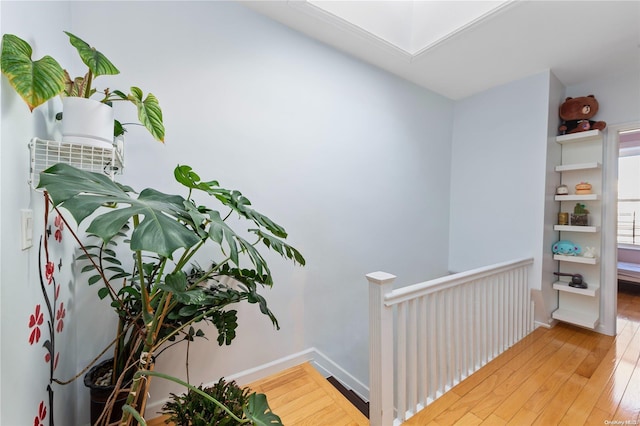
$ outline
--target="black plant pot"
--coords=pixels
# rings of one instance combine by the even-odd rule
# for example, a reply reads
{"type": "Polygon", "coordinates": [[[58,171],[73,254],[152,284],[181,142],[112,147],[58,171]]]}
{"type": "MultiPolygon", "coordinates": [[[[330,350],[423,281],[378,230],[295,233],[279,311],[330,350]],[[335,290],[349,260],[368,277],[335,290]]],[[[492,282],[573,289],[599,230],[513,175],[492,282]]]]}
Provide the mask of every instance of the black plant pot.
{"type": "MultiPolygon", "coordinates": [[[[105,375],[112,369],[113,359],[108,359],[96,365],[90,369],[84,377],[84,385],[90,389],[90,413],[91,425],[95,425],[100,417],[107,404],[107,402],[114,390],[115,385],[103,386],[96,384],[97,379],[105,375]]],[[[117,421],[122,417],[122,407],[125,403],[129,392],[121,391],[114,402],[112,411],[109,419],[109,423],[117,421]]]]}

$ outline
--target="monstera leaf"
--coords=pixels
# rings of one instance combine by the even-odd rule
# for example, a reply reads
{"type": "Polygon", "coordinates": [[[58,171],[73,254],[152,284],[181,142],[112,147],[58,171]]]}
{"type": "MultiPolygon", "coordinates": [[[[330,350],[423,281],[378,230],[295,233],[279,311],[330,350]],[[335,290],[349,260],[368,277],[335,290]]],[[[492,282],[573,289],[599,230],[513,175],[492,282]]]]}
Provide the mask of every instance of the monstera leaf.
{"type": "Polygon", "coordinates": [[[174,174],[176,180],[185,186],[191,189],[197,189],[216,197],[222,204],[232,209],[241,216],[252,221],[257,225],[266,228],[277,237],[286,238],[287,234],[284,228],[262,214],[251,208],[251,202],[239,191],[220,188],[218,181],[203,182],[197,173],[194,172],[190,166],[182,165],[175,169],[174,174]]]}
{"type": "MultiPolygon", "coordinates": [[[[264,276],[263,284],[272,285],[271,272],[266,261],[254,243],[249,242],[228,225],[217,210],[197,206],[191,201],[177,195],[169,195],[153,189],[144,189],[136,198],[130,195],[133,190],[112,181],[105,175],[83,171],[67,164],[57,164],[42,172],[38,188],[46,189],[55,206],[59,205],[68,210],[79,224],[103,206],[114,205],[119,207],[102,212],[92,219],[86,231],[99,237],[107,243],[134,217],[143,219],[134,227],[131,237],[130,248],[135,251],[146,251],[170,258],[175,250],[182,248],[188,249],[208,239],[217,244],[231,263],[240,266],[243,256],[252,263],[258,276],[264,276]]],[[[220,200],[219,193],[240,193],[220,188],[212,192],[213,182],[196,182],[187,183],[186,187],[203,190],[254,224],[277,232],[281,235],[287,235],[283,229],[265,216],[247,207],[249,201],[239,202],[240,198],[233,196],[220,200]]],[[[254,235],[269,248],[301,265],[305,265],[305,260],[297,250],[280,239],[257,229],[247,229],[248,235],[254,235]]],[[[174,173],[179,182],[185,184],[184,172],[191,169],[187,166],[178,166],[174,173]]]]}
{"type": "Polygon", "coordinates": [[[57,164],[42,172],[38,188],[46,189],[55,206],[61,206],[68,210],[79,224],[99,208],[106,205],[119,205],[114,208],[93,218],[86,231],[98,236],[105,241],[110,241],[133,216],[144,216],[132,232],[130,245],[132,250],[148,251],[171,259],[173,252],[179,248],[190,248],[201,240],[196,234],[177,219],[186,215],[184,198],[176,195],[168,195],[152,189],[145,189],[135,198],[129,195],[130,189],[111,181],[108,177],[100,174],[83,171],[66,164],[57,164]]]}
{"type": "Polygon", "coordinates": [[[34,62],[31,57],[33,52],[31,47],[27,42],[12,34],[5,34],[2,39],[2,48],[0,62],[1,72],[6,75],[11,85],[27,104],[31,111],[35,108],[62,92],[64,88],[65,80],[64,71],[58,62],[50,56],[46,56],[34,62]]]}
{"type": "Polygon", "coordinates": [[[268,404],[266,395],[256,393],[252,393],[249,397],[248,405],[244,409],[245,417],[250,420],[257,426],[282,425],[282,421],[270,408],[268,404]]]}

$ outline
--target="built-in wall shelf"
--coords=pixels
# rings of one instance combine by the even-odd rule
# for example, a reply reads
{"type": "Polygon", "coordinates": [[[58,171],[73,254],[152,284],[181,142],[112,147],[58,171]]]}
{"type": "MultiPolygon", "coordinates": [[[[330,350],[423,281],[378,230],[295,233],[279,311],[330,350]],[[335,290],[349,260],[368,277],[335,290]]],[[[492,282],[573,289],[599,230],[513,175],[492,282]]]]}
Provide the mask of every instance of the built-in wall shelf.
{"type": "MultiPolygon", "coordinates": [[[[561,146],[560,165],[554,164],[555,169],[560,175],[560,184],[570,188],[583,181],[593,183],[594,193],[582,194],[553,195],[559,212],[571,214],[576,202],[585,204],[585,208],[589,210],[590,218],[594,225],[590,226],[562,225],[553,224],[553,230],[558,232],[558,240],[568,240],[581,247],[588,247],[601,256],[604,250],[601,231],[603,203],[598,201],[602,200],[603,176],[603,134],[599,129],[558,136],[556,140],[561,146]]],[[[553,259],[558,262],[556,271],[566,274],[580,274],[587,285],[585,289],[570,286],[568,280],[551,278],[551,288],[557,292],[558,302],[558,309],[551,314],[554,319],[590,329],[598,327],[601,308],[601,294],[602,273],[598,257],[591,257],[554,254],[553,259]]],[[[558,217],[558,221],[566,219],[558,217]]]]}
{"type": "Polygon", "coordinates": [[[582,226],[560,225],[554,225],[554,231],[569,232],[595,233],[600,232],[600,226],[582,226]]]}
{"type": "Polygon", "coordinates": [[[596,201],[600,199],[600,198],[599,194],[583,194],[579,195],[556,195],[555,198],[556,201],[596,201]]]}
{"type": "Polygon", "coordinates": [[[597,257],[590,258],[582,256],[570,256],[566,255],[554,254],[553,259],[560,261],[577,263],[595,265],[599,262],[597,257]]]}
{"type": "Polygon", "coordinates": [[[560,144],[567,144],[579,142],[579,143],[583,143],[591,141],[600,141],[602,138],[602,132],[599,130],[588,130],[590,131],[579,132],[570,134],[562,135],[556,137],[556,142],[560,144]]]}
{"type": "Polygon", "coordinates": [[[586,170],[594,170],[601,169],[602,165],[600,162],[591,162],[589,163],[571,164],[555,166],[555,172],[581,171],[586,170]]]}
{"type": "Polygon", "coordinates": [[[593,297],[598,297],[600,289],[598,286],[589,285],[587,282],[588,287],[585,289],[570,286],[568,282],[561,281],[557,281],[552,285],[555,290],[567,292],[586,296],[593,297]]]}
{"type": "Polygon", "coordinates": [[[570,323],[587,328],[591,329],[595,329],[598,324],[599,320],[599,313],[582,312],[574,311],[567,309],[560,308],[552,313],[552,318],[562,321],[570,323]]]}

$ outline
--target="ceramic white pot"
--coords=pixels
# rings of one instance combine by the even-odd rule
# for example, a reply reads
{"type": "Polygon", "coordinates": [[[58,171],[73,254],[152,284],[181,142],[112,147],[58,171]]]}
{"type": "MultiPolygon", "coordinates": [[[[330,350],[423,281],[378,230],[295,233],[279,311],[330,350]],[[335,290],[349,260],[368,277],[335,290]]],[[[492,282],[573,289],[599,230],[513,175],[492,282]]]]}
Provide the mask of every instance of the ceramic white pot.
{"type": "Polygon", "coordinates": [[[76,97],[66,97],[62,99],[63,106],[62,129],[62,142],[75,143],[103,148],[113,148],[114,118],[112,107],[96,100],[76,97]]]}

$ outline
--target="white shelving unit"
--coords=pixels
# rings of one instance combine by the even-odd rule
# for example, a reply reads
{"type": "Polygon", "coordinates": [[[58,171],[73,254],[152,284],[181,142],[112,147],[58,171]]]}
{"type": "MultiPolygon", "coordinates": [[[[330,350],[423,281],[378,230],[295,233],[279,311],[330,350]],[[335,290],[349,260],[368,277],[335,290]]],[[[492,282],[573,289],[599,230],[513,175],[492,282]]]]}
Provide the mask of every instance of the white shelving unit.
{"type": "Polygon", "coordinates": [[[552,258],[558,262],[558,271],[564,273],[581,274],[588,288],[582,289],[570,286],[568,282],[560,280],[553,283],[553,287],[558,293],[558,309],[551,314],[554,319],[594,330],[598,326],[600,318],[600,294],[601,272],[599,260],[602,254],[601,220],[602,216],[602,178],[603,136],[601,131],[593,130],[556,137],[556,142],[562,145],[562,164],[556,167],[555,171],[561,174],[561,182],[573,192],[576,184],[588,181],[592,186],[592,194],[579,194],[557,195],[553,198],[558,202],[559,212],[572,213],[576,203],[584,204],[589,211],[590,222],[588,226],[564,225],[554,225],[553,229],[558,232],[560,240],[569,240],[581,246],[583,252],[587,246],[595,249],[595,257],[573,256],[555,254],[552,258]]]}

